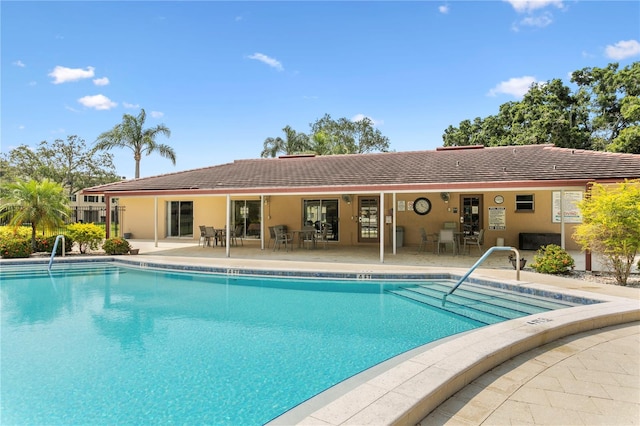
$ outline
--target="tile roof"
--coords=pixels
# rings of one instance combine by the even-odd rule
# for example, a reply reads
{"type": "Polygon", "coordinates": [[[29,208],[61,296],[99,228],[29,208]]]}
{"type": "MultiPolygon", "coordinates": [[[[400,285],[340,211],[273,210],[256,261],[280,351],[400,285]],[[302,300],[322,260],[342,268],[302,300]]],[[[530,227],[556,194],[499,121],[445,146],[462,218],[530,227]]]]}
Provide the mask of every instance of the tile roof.
{"type": "Polygon", "coordinates": [[[441,148],[437,150],[324,156],[286,156],[278,158],[238,160],[231,163],[138,179],[118,182],[85,189],[84,193],[144,193],[189,192],[226,194],[241,193],[325,192],[403,190],[518,186],[545,186],[579,184],[592,180],[618,180],[640,178],[640,155],[559,148],[549,145],[525,145],[527,146],[441,148]]]}

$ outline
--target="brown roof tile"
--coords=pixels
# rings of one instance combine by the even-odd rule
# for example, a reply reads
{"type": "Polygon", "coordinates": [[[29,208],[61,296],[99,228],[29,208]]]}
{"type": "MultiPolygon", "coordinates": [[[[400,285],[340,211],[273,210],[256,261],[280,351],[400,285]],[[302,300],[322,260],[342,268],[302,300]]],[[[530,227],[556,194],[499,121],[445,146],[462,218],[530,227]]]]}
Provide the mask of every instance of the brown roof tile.
{"type": "Polygon", "coordinates": [[[485,148],[471,147],[451,149],[443,148],[433,151],[398,152],[325,156],[292,156],[270,159],[238,160],[232,163],[109,184],[86,189],[89,193],[137,193],[178,192],[190,190],[206,193],[252,193],[305,192],[337,192],[345,190],[378,192],[385,189],[400,190],[491,186],[502,185],[509,186],[524,182],[545,186],[565,181],[585,182],[591,180],[616,180],[640,178],[640,155],[607,153],[603,152],[557,148],[550,145],[528,145],[485,148]]]}

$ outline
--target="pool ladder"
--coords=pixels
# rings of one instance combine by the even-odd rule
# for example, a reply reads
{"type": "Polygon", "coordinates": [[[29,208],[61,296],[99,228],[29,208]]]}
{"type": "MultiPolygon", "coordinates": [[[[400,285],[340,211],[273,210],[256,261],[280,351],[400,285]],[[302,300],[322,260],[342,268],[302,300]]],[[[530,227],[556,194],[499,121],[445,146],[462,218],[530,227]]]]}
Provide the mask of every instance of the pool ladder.
{"type": "Polygon", "coordinates": [[[50,259],[48,266],[48,271],[50,272],[57,249],[58,244],[61,239],[62,241],[62,257],[66,256],[65,255],[65,239],[64,235],[58,235],[55,240],[50,259]]]}
{"type": "MultiPolygon", "coordinates": [[[[519,251],[515,247],[493,246],[487,250],[465,274],[464,276],[460,278],[454,287],[447,293],[443,295],[442,306],[444,306],[446,301],[447,296],[453,293],[486,258],[491,254],[496,251],[513,251],[516,255],[516,259],[520,259],[519,251]]],[[[516,260],[516,280],[520,281],[520,262],[516,260]]]]}

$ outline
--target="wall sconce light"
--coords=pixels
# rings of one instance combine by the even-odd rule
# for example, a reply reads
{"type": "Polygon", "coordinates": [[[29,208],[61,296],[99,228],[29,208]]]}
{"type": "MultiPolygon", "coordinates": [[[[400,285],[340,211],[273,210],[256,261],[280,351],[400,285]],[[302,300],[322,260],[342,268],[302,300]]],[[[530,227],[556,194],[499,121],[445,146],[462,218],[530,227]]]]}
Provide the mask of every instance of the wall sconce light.
{"type": "Polygon", "coordinates": [[[265,196],[264,199],[264,204],[267,205],[268,205],[270,200],[270,196],[265,196]]]}

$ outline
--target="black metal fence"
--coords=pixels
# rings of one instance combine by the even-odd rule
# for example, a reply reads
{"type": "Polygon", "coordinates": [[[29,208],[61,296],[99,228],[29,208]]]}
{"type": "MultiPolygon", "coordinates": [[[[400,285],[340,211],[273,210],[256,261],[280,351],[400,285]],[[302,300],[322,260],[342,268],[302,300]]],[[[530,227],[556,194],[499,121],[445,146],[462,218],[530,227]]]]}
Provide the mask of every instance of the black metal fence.
{"type": "MultiPolygon", "coordinates": [[[[91,223],[102,227],[106,230],[107,209],[106,206],[77,206],[71,208],[70,214],[65,220],[64,225],[56,229],[38,229],[38,235],[49,236],[63,234],[67,225],[74,223],[91,223]]],[[[124,223],[125,213],[125,206],[111,206],[110,213],[111,237],[122,236],[122,227],[124,223]]],[[[22,226],[31,227],[31,223],[23,223],[22,226]]],[[[0,225],[7,225],[5,220],[0,225]]]]}

